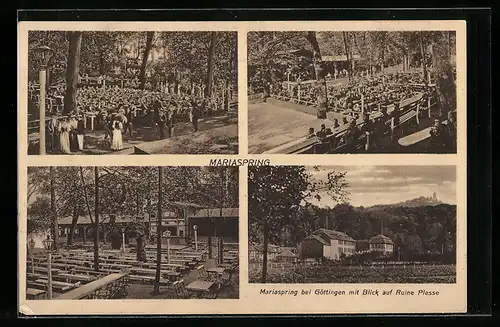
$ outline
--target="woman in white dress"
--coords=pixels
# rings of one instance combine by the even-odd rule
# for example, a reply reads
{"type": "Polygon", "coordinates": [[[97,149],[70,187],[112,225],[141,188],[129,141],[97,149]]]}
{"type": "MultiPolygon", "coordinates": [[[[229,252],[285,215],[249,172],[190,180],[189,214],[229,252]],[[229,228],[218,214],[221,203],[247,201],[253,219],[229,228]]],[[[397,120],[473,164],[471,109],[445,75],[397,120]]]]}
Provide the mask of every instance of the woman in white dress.
{"type": "Polygon", "coordinates": [[[116,119],[113,123],[113,136],[111,148],[113,150],[121,150],[123,149],[122,130],[123,126],[121,122],[117,120],[116,119]]]}
{"type": "Polygon", "coordinates": [[[70,148],[70,144],[69,133],[71,128],[67,117],[60,125],[59,123],[59,136],[60,142],[59,140],[60,150],[61,152],[66,154],[70,154],[71,153],[70,148]]]}

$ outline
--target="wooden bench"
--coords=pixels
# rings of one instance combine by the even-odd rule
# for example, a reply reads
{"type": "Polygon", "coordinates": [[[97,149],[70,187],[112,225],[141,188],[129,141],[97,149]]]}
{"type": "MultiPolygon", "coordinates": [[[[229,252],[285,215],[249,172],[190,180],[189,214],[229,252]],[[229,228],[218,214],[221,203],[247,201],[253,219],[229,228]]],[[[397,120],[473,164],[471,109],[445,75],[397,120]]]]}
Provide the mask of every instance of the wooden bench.
{"type": "MultiPolygon", "coordinates": [[[[63,292],[76,287],[80,286],[80,282],[73,283],[69,283],[57,281],[52,281],[52,285],[53,289],[63,292]]],[[[43,279],[39,279],[34,282],[36,284],[43,285],[45,289],[48,285],[48,279],[47,279],[41,278],[43,279]]]]}
{"type": "MultiPolygon", "coordinates": [[[[34,268],[35,272],[39,272],[48,273],[48,268],[43,267],[39,267],[35,266],[34,268]]],[[[60,269],[54,268],[51,269],[53,275],[54,274],[58,274],[60,271],[60,269]]]]}
{"type": "Polygon", "coordinates": [[[36,280],[42,277],[42,274],[32,273],[27,273],[27,279],[35,281],[36,280]]]}
{"type": "Polygon", "coordinates": [[[66,280],[66,282],[71,283],[72,280],[75,280],[81,282],[89,282],[95,280],[95,277],[93,276],[78,274],[69,274],[63,273],[56,276],[67,279],[66,280]]]}

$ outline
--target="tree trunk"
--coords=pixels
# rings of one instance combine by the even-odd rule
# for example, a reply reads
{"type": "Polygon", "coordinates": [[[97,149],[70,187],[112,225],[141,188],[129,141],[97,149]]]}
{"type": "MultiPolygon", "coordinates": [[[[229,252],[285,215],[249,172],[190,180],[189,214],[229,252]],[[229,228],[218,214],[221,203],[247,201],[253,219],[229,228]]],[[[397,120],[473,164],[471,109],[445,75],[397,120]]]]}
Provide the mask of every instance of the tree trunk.
{"type": "Polygon", "coordinates": [[[205,91],[205,96],[209,98],[212,94],[213,85],[214,65],[215,61],[216,39],[216,32],[211,32],[211,38],[209,51],[208,55],[207,72],[206,86],[205,91]]]}
{"type": "Polygon", "coordinates": [[[381,70],[382,74],[384,72],[385,60],[385,50],[386,36],[386,32],[380,32],[382,33],[381,48],[381,70]]]}
{"type": "Polygon", "coordinates": [[[157,246],[156,271],[154,288],[153,293],[156,294],[160,294],[160,287],[161,269],[161,265],[162,243],[161,245],[162,237],[162,167],[158,167],[158,197],[157,230],[157,246]]]}
{"type": "Polygon", "coordinates": [[[142,262],[146,262],[146,256],[145,249],[144,238],[142,234],[136,238],[136,247],[137,261],[142,262]]]}
{"type": "Polygon", "coordinates": [[[78,207],[75,206],[73,209],[72,223],[70,227],[70,231],[68,236],[67,239],[67,245],[72,245],[73,243],[74,232],[77,225],[78,220],[79,216],[79,212],[78,207]]]}
{"type": "Polygon", "coordinates": [[[95,187],[95,199],[94,226],[93,230],[94,234],[94,270],[99,272],[99,171],[97,166],[94,167],[95,187]]]}
{"type": "Polygon", "coordinates": [[[267,259],[268,247],[268,240],[269,234],[267,222],[264,223],[263,238],[263,265],[262,270],[261,283],[266,283],[267,271],[267,263],[268,257],[267,259]]]}
{"type": "Polygon", "coordinates": [[[99,53],[99,73],[101,76],[105,74],[105,60],[103,51],[100,48],[99,53]]]}
{"type": "Polygon", "coordinates": [[[451,37],[452,33],[453,32],[449,31],[447,33],[447,51],[448,59],[451,65],[451,58],[452,54],[451,47],[451,37]]]}
{"type": "Polygon", "coordinates": [[[346,55],[346,57],[348,65],[348,80],[350,83],[352,76],[352,64],[350,56],[350,51],[349,47],[348,36],[347,32],[343,32],[344,47],[346,55]]]}
{"type": "Polygon", "coordinates": [[[55,193],[54,170],[52,166],[50,166],[50,202],[51,212],[53,224],[53,231],[52,229],[54,244],[54,249],[57,250],[59,245],[59,235],[58,220],[56,212],[55,193]]]}
{"type": "Polygon", "coordinates": [[[327,99],[326,74],[326,68],[324,63],[322,60],[320,49],[316,37],[316,32],[307,32],[307,38],[311,45],[313,50],[313,62],[315,71],[316,79],[317,111],[317,117],[320,119],[326,119],[327,105],[328,99],[327,99]]]}
{"type": "Polygon", "coordinates": [[[140,73],[139,78],[140,86],[139,84],[140,89],[144,89],[146,81],[146,68],[149,56],[150,53],[152,48],[154,35],[155,32],[151,31],[147,32],[146,46],[143,55],[143,59],[141,65],[140,73]]]}
{"type": "Polygon", "coordinates": [[[438,97],[439,114],[440,118],[446,118],[448,111],[456,109],[456,87],[453,78],[453,69],[447,57],[445,47],[447,46],[441,42],[436,42],[436,46],[432,46],[432,54],[434,70],[436,89],[438,97]]]}
{"type": "Polygon", "coordinates": [[[81,46],[82,36],[82,32],[69,32],[69,44],[67,65],[66,74],[66,91],[64,99],[64,104],[63,115],[68,114],[76,108],[76,95],[78,84],[79,67],[80,61],[81,46]]]}
{"type": "Polygon", "coordinates": [[[423,32],[421,31],[419,32],[420,46],[420,52],[422,60],[422,64],[423,72],[424,83],[427,89],[428,83],[428,75],[425,57],[424,44],[423,32]]]}

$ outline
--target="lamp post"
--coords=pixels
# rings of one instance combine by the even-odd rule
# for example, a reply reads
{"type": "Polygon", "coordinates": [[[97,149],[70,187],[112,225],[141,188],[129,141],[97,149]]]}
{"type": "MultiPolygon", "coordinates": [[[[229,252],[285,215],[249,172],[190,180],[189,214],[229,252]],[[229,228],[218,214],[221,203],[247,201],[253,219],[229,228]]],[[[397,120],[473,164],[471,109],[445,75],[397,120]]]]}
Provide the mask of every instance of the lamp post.
{"type": "Polygon", "coordinates": [[[122,248],[121,246],[122,253],[125,253],[125,228],[123,228],[121,229],[122,235],[122,248]]]}
{"type": "Polygon", "coordinates": [[[167,263],[170,263],[170,239],[171,233],[168,229],[165,234],[166,234],[167,240],[167,263]]]}
{"type": "Polygon", "coordinates": [[[198,251],[198,236],[197,232],[198,228],[197,225],[195,225],[193,226],[195,241],[195,251],[198,251]]]}
{"type": "Polygon", "coordinates": [[[35,246],[35,242],[32,238],[29,243],[30,254],[31,260],[31,269],[33,274],[35,273],[34,266],[34,261],[33,250],[35,246]]]}
{"type": "Polygon", "coordinates": [[[48,267],[47,265],[48,271],[48,290],[47,292],[49,301],[51,298],[52,300],[52,279],[51,260],[51,256],[53,249],[54,241],[50,239],[50,238],[49,234],[46,239],[43,242],[44,247],[47,252],[48,256],[48,267]]]}
{"type": "Polygon", "coordinates": [[[39,76],[40,92],[39,115],[39,148],[39,155],[46,155],[45,130],[45,105],[46,83],[46,72],[48,64],[53,53],[52,49],[46,46],[41,46],[34,49],[37,60],[39,63],[39,76]]]}

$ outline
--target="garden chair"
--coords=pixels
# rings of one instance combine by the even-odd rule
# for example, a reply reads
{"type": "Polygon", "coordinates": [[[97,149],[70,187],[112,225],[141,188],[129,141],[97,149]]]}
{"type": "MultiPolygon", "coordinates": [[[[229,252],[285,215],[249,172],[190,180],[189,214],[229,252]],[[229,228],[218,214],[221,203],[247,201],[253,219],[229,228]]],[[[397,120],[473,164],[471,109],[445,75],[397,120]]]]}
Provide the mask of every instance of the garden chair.
{"type": "Polygon", "coordinates": [[[175,281],[172,285],[174,289],[176,296],[179,299],[187,299],[191,298],[191,294],[185,287],[184,280],[178,280],[180,281],[175,281]]]}
{"type": "Polygon", "coordinates": [[[205,268],[204,265],[201,265],[197,267],[197,270],[199,275],[199,279],[205,281],[212,281],[212,280],[205,268]]]}

